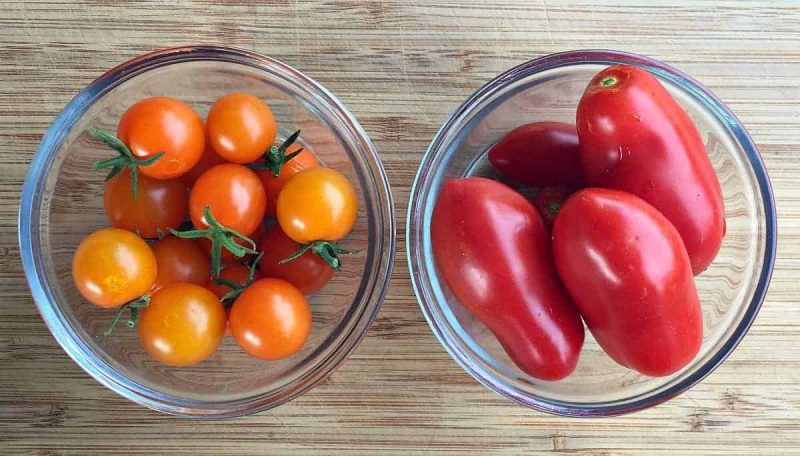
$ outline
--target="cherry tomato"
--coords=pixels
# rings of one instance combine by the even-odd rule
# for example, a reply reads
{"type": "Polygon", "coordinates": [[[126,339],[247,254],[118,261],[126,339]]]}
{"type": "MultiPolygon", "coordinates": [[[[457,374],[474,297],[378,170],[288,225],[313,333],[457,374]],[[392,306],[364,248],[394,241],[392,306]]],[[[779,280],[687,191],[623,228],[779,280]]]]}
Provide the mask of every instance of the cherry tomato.
{"type": "Polygon", "coordinates": [[[558,280],[552,258],[547,230],[539,214],[523,196],[505,185],[485,178],[450,179],[443,186],[433,211],[431,223],[431,240],[437,267],[446,284],[464,307],[480,319],[494,334],[514,363],[527,374],[545,380],[557,380],[568,376],[576,366],[584,339],[584,331],[580,316],[558,280]]]}
{"type": "Polygon", "coordinates": [[[676,372],[691,361],[697,353],[702,341],[702,314],[689,259],[678,232],[662,214],[643,200],[630,193],[607,189],[591,188],[577,192],[564,203],[554,223],[553,232],[554,256],[559,275],[600,346],[617,362],[647,375],[662,376],[676,372]]]}
{"type": "Polygon", "coordinates": [[[171,236],[162,240],[154,242],[151,246],[156,258],[158,271],[157,277],[152,290],[157,291],[165,286],[175,283],[191,283],[202,285],[206,283],[210,274],[210,263],[208,258],[194,240],[182,239],[171,236]]]}
{"type": "Polygon", "coordinates": [[[318,167],[305,170],[297,174],[286,183],[278,196],[276,212],[279,224],[288,237],[299,243],[304,244],[319,240],[336,241],[341,239],[350,232],[356,220],[357,208],[356,193],[349,181],[341,174],[330,168],[318,167]]]}
{"type": "Polygon", "coordinates": [[[207,170],[219,164],[227,163],[226,161],[213,151],[213,150],[207,141],[203,153],[197,164],[181,177],[181,180],[185,186],[191,188],[200,176],[207,170]]]}
{"type": "Polygon", "coordinates": [[[190,192],[189,209],[191,218],[195,228],[204,229],[208,227],[204,214],[205,206],[209,207],[214,218],[222,225],[238,232],[245,236],[249,236],[262,224],[266,208],[266,198],[263,186],[255,173],[242,165],[228,163],[214,166],[201,175],[190,192]]]}
{"type": "Polygon", "coordinates": [[[507,134],[489,150],[489,160],[495,168],[503,174],[523,184],[534,187],[560,186],[581,187],[585,181],[580,161],[580,149],[577,131],[574,125],[558,122],[545,121],[526,124],[516,128],[507,134]]]}
{"type": "Polygon", "coordinates": [[[117,131],[117,137],[128,146],[132,154],[139,159],[149,158],[163,151],[163,156],[151,165],[139,167],[141,174],[158,179],[169,179],[181,176],[190,170],[201,158],[205,143],[204,128],[202,120],[190,106],[182,101],[167,97],[154,97],[144,99],[134,104],[125,112],[120,120],[117,131]]]}
{"type": "Polygon", "coordinates": [[[627,191],[639,196],[659,210],[677,229],[686,246],[695,276],[705,270],[717,254],[725,233],[724,207],[720,185],[714,169],[706,153],[703,142],[692,120],[655,77],[643,69],[629,66],[613,66],[598,73],[590,82],[578,105],[577,118],[583,168],[591,185],[627,191]]]}
{"type": "MultiPolygon", "coordinates": [[[[249,277],[249,269],[247,266],[239,264],[227,265],[222,269],[219,278],[227,280],[240,285],[244,285],[249,277]]],[[[208,279],[206,283],[205,287],[214,293],[220,299],[227,293],[231,291],[231,287],[218,283],[212,279],[208,279]]],[[[257,269],[254,274],[254,282],[263,276],[257,269]]]]}
{"type": "Polygon", "coordinates": [[[162,180],[149,178],[143,175],[139,175],[137,181],[137,198],[133,200],[131,170],[125,169],[106,182],[104,192],[104,206],[108,219],[114,227],[125,229],[136,233],[145,238],[154,238],[167,234],[170,229],[175,229],[179,227],[188,213],[188,196],[185,186],[178,180],[162,180]]]}
{"type": "Polygon", "coordinates": [[[263,253],[259,266],[263,274],[268,277],[275,277],[288,281],[306,295],[314,294],[324,287],[332,278],[335,271],[318,256],[309,250],[299,257],[284,264],[279,264],[280,261],[292,255],[298,251],[300,245],[288,237],[277,225],[265,234],[259,248],[263,253]]]}
{"type": "Polygon", "coordinates": [[[145,350],[158,361],[169,366],[186,366],[195,364],[207,358],[215,351],[224,335],[226,328],[226,312],[221,302],[212,292],[199,285],[187,283],[177,283],[166,286],[153,294],[149,303],[141,312],[138,323],[140,341],[145,350]]]}
{"type": "Polygon", "coordinates": [[[82,240],[74,255],[72,265],[72,276],[78,291],[89,301],[101,307],[108,308],[118,307],[147,293],[155,281],[157,274],[157,265],[155,256],[147,243],[130,231],[116,228],[108,228],[94,232],[82,240]]]}
{"type": "Polygon", "coordinates": [[[287,357],[299,351],[305,343],[310,332],[312,320],[310,307],[302,293],[295,287],[284,280],[273,278],[265,278],[253,283],[239,295],[230,311],[230,327],[232,335],[240,346],[250,355],[267,360],[274,360],[287,357]]]}
{"type": "Polygon", "coordinates": [[[257,97],[246,93],[232,93],[216,99],[209,112],[206,124],[209,140],[213,148],[221,157],[230,162],[243,164],[256,160],[267,151],[270,145],[274,142],[276,135],[276,123],[272,112],[269,107],[257,97]]]}
{"type": "Polygon", "coordinates": [[[266,216],[275,216],[277,199],[280,192],[286,183],[294,176],[298,173],[304,170],[321,166],[312,152],[306,148],[297,144],[294,144],[288,147],[286,154],[292,154],[302,147],[303,149],[299,154],[283,164],[277,177],[273,176],[270,170],[260,170],[256,171],[263,184],[267,196],[268,206],[266,216]]]}

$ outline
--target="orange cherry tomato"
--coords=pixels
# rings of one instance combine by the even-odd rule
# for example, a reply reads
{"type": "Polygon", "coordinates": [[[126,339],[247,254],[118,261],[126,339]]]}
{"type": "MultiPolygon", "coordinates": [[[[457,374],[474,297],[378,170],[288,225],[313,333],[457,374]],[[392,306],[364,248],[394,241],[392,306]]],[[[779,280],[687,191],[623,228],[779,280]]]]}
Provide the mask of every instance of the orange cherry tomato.
{"type": "Polygon", "coordinates": [[[304,170],[321,166],[312,151],[298,144],[293,144],[287,148],[286,155],[292,154],[302,147],[304,149],[297,155],[283,164],[277,177],[273,176],[270,170],[260,170],[256,171],[263,184],[267,197],[268,204],[266,216],[275,216],[275,212],[276,203],[279,193],[287,182],[298,173],[304,170]]]}
{"type": "Polygon", "coordinates": [[[207,170],[219,164],[227,163],[226,161],[215,152],[211,147],[208,141],[207,141],[202,155],[198,163],[185,174],[180,177],[185,186],[191,188],[200,176],[207,170]]]}
{"type": "Polygon", "coordinates": [[[259,265],[264,276],[278,278],[288,281],[306,295],[314,294],[324,287],[333,277],[335,270],[327,264],[310,250],[294,260],[279,265],[280,261],[296,253],[301,246],[288,237],[277,225],[265,234],[262,239],[259,250],[263,253],[259,265]]]}
{"type": "Polygon", "coordinates": [[[208,227],[204,214],[205,207],[209,207],[212,215],[219,223],[226,227],[234,230],[245,236],[252,234],[263,222],[267,202],[263,186],[257,175],[249,169],[239,164],[226,163],[212,167],[200,176],[191,191],[189,203],[190,216],[195,227],[199,229],[204,229],[208,227]]]}
{"type": "Polygon", "coordinates": [[[265,278],[253,283],[239,295],[230,311],[230,327],[232,335],[240,346],[250,355],[267,360],[274,360],[287,357],[299,351],[305,343],[310,332],[312,320],[310,307],[302,293],[295,287],[284,280],[273,278],[265,278]]]}
{"type": "Polygon", "coordinates": [[[226,312],[221,302],[212,292],[199,285],[187,283],[177,283],[166,286],[153,294],[147,307],[143,308],[138,323],[138,328],[141,344],[150,355],[161,363],[172,366],[186,366],[195,364],[207,358],[216,350],[226,330],[226,312]]]}
{"type": "Polygon", "coordinates": [[[297,174],[286,183],[278,196],[276,213],[280,226],[289,238],[301,244],[306,244],[318,240],[338,241],[350,232],[356,220],[357,210],[356,193],[351,183],[340,173],[330,168],[319,167],[306,170],[297,174]]]}
{"type": "Polygon", "coordinates": [[[155,242],[151,246],[157,260],[157,277],[152,289],[156,291],[168,285],[175,283],[192,283],[200,285],[206,284],[211,272],[209,259],[194,240],[178,238],[171,236],[155,242]]]}
{"type": "MultiPolygon", "coordinates": [[[[247,266],[239,264],[233,264],[225,267],[221,270],[219,278],[227,280],[240,285],[244,285],[249,277],[249,269],[247,266]]],[[[208,279],[206,283],[205,287],[211,291],[221,299],[225,294],[231,291],[231,287],[218,283],[213,279],[208,279]]],[[[259,280],[262,276],[258,270],[256,270],[253,277],[253,281],[259,280]]]]}
{"type": "Polygon", "coordinates": [[[275,139],[276,135],[276,123],[272,112],[269,107],[256,96],[246,93],[231,93],[216,100],[210,109],[207,119],[206,126],[209,141],[218,155],[230,162],[243,164],[256,160],[266,152],[275,139]]]}
{"type": "Polygon", "coordinates": [[[204,149],[205,139],[203,122],[191,106],[179,100],[167,97],[153,97],[144,99],[134,104],[122,115],[117,130],[117,137],[126,144],[136,158],[143,159],[151,157],[163,151],[163,156],[151,165],[139,167],[141,174],[158,179],[169,179],[181,176],[190,170],[200,159],[204,149]]]}
{"type": "Polygon", "coordinates": [[[188,196],[185,185],[179,180],[165,180],[153,179],[140,174],[137,180],[137,198],[133,200],[131,173],[129,169],[125,169],[106,182],[104,190],[104,207],[108,218],[113,226],[135,232],[144,238],[154,238],[167,234],[171,230],[179,227],[188,213],[188,196]]]}
{"type": "Polygon", "coordinates": [[[130,231],[116,228],[108,228],[94,232],[82,240],[74,255],[72,265],[72,276],[77,289],[87,300],[100,307],[109,308],[118,307],[147,293],[155,281],[157,274],[157,264],[155,256],[146,242],[130,231]]]}

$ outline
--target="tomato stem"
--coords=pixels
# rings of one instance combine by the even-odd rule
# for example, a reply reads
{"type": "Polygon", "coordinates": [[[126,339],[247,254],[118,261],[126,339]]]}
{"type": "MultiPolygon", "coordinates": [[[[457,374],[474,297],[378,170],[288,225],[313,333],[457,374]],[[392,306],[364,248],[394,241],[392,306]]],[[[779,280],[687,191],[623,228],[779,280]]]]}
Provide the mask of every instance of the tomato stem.
{"type": "Polygon", "coordinates": [[[317,255],[331,267],[336,270],[340,270],[341,262],[338,255],[358,253],[355,251],[347,250],[338,246],[337,242],[325,241],[316,241],[303,245],[292,255],[279,261],[278,264],[285,264],[298,258],[310,250],[317,255]]]}
{"type": "Polygon", "coordinates": [[[616,85],[618,81],[617,77],[609,75],[603,78],[599,81],[599,85],[602,87],[608,87],[616,85]]]}
{"type": "Polygon", "coordinates": [[[93,170],[97,171],[103,169],[110,168],[110,169],[104,180],[109,180],[126,168],[130,169],[131,175],[133,200],[137,200],[138,178],[138,167],[152,165],[166,153],[162,151],[150,157],[143,159],[136,158],[132,153],[126,144],[110,133],[102,130],[94,129],[90,129],[91,134],[114,150],[118,152],[119,156],[109,159],[93,163],[93,170]]]}
{"type": "Polygon", "coordinates": [[[302,147],[288,155],[286,153],[288,149],[299,138],[300,130],[297,130],[291,135],[279,146],[271,146],[266,153],[262,155],[263,161],[249,164],[248,167],[259,170],[268,169],[273,177],[278,177],[283,166],[289,161],[298,155],[303,149],[302,147]]]}
{"type": "Polygon", "coordinates": [[[220,285],[228,286],[231,290],[224,294],[220,299],[226,306],[241,294],[242,291],[252,284],[255,274],[257,266],[264,252],[260,252],[249,267],[248,276],[243,284],[239,284],[227,279],[219,277],[213,280],[220,285]]]}
{"type": "Polygon", "coordinates": [[[141,309],[148,306],[150,301],[150,296],[146,295],[127,303],[118,308],[117,311],[109,324],[103,332],[105,336],[111,335],[121,318],[123,314],[126,310],[129,311],[129,316],[126,324],[130,328],[135,328],[138,320],[139,314],[141,309]]]}
{"type": "Polygon", "coordinates": [[[214,279],[218,278],[222,267],[221,256],[223,247],[238,259],[247,254],[254,254],[258,253],[256,243],[248,237],[219,223],[212,215],[210,207],[206,206],[204,209],[204,218],[209,227],[206,229],[202,229],[183,231],[178,231],[170,229],[171,234],[179,238],[188,239],[207,238],[211,240],[211,259],[213,275],[214,279]],[[235,238],[242,240],[248,245],[247,247],[240,245],[235,242],[235,238]]]}

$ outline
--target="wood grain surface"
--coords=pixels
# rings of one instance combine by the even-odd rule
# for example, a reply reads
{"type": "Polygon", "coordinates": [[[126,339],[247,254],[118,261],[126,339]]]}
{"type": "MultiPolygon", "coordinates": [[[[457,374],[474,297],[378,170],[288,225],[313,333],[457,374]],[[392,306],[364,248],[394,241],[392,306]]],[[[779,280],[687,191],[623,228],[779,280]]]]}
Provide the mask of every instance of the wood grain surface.
{"type": "Polygon", "coordinates": [[[92,0],[57,3],[0,1],[0,370],[0,454],[309,454],[471,452],[597,454],[800,454],[800,170],[800,3],[792,1],[757,2],[637,1],[587,3],[550,1],[446,0],[338,1],[304,2],[299,0],[162,2],[92,0]],[[18,199],[29,161],[49,122],[75,93],[108,68],[147,51],[193,43],[218,43],[255,50],[275,57],[307,73],[339,96],[352,110],[376,144],[393,187],[398,220],[404,221],[410,185],[423,151],[442,122],[467,95],[496,74],[526,60],[552,52],[584,48],[613,48],[651,55],[692,74],[726,101],[749,128],[769,167],[777,199],[780,238],[777,264],[768,298],[752,330],[728,361],[698,386],[666,404],[631,415],[609,419],[568,419],[546,415],[514,405],[488,391],[461,370],[435,340],[420,312],[410,284],[403,243],[405,228],[398,226],[398,253],[389,293],[375,324],[347,364],[313,392],[273,411],[231,421],[197,421],[160,415],[121,398],[94,381],[66,356],[45,327],[34,306],[21,269],[16,231],[18,199]]]}

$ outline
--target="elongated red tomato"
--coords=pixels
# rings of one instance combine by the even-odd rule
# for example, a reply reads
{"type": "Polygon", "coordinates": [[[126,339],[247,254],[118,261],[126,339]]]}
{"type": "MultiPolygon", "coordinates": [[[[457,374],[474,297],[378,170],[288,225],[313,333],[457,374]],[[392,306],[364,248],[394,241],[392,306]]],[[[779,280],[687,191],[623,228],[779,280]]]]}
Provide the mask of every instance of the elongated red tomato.
{"type": "Polygon", "coordinates": [[[527,124],[515,128],[494,145],[489,152],[489,160],[495,168],[503,174],[523,184],[534,187],[562,186],[579,187],[583,185],[584,177],[580,162],[580,149],[577,131],[574,125],[559,122],[546,121],[527,124]]]}
{"type": "Polygon", "coordinates": [[[524,197],[505,185],[485,178],[451,179],[444,184],[433,212],[431,224],[432,246],[439,272],[459,301],[491,330],[511,358],[521,370],[535,377],[547,380],[559,380],[570,374],[575,368],[584,339],[584,331],[581,319],[558,280],[552,260],[547,231],[541,218],[534,208],[524,197]]]}
{"type": "Polygon", "coordinates": [[[581,161],[590,185],[628,191],[642,198],[659,210],[677,229],[687,250],[695,276],[706,269],[719,251],[725,232],[724,208],[720,185],[701,138],[692,120],[654,76],[642,69],[628,66],[613,66],[598,73],[590,82],[578,105],[577,124],[581,147],[581,161]]]}
{"type": "Polygon", "coordinates": [[[647,375],[662,376],[676,372],[690,362],[698,352],[702,339],[702,313],[688,257],[678,232],[662,214],[643,200],[630,193],[607,189],[591,188],[577,192],[565,202],[556,218],[553,228],[553,251],[559,275],[599,344],[616,362],[647,375]]]}

